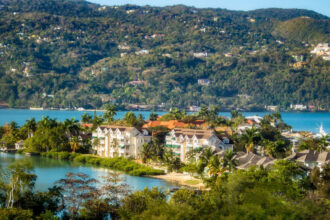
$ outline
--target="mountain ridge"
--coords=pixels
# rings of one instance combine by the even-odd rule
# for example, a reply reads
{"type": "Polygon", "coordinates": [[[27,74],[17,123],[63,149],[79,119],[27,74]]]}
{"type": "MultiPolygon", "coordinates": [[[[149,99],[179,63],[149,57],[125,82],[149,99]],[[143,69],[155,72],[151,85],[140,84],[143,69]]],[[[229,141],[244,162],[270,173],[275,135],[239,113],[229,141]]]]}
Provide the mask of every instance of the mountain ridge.
{"type": "Polygon", "coordinates": [[[16,0],[12,1],[0,0],[0,35],[1,39],[0,56],[0,101],[8,103],[12,107],[44,106],[51,107],[82,106],[88,108],[95,108],[114,101],[125,106],[131,104],[146,104],[159,105],[163,102],[166,107],[184,107],[203,104],[218,104],[229,109],[239,108],[249,110],[261,110],[266,105],[279,105],[286,108],[295,103],[314,105],[319,109],[329,109],[329,62],[309,53],[313,48],[312,44],[323,43],[329,39],[328,27],[312,29],[307,25],[302,27],[301,33],[294,31],[286,36],[286,27],[293,31],[295,23],[291,21],[307,15],[317,23],[329,23],[329,18],[312,11],[295,9],[262,9],[245,12],[220,9],[201,9],[183,6],[155,7],[126,5],[118,7],[108,7],[82,1],[53,0],[49,1],[31,0],[26,1],[16,0]],[[207,86],[198,84],[198,79],[208,79],[211,83],[207,86]],[[302,57],[303,64],[299,64],[295,57],[302,57]],[[146,81],[140,85],[134,85],[133,81],[146,81]]]}

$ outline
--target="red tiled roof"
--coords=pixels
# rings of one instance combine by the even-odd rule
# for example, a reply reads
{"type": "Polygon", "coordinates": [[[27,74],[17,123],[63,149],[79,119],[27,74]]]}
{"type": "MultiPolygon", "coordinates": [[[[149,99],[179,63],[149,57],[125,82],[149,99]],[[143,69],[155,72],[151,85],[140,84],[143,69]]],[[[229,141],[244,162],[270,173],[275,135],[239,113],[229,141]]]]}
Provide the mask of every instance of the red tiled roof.
{"type": "Polygon", "coordinates": [[[93,124],[81,124],[81,126],[87,128],[85,127],[89,128],[92,128],[93,126],[93,124]]]}

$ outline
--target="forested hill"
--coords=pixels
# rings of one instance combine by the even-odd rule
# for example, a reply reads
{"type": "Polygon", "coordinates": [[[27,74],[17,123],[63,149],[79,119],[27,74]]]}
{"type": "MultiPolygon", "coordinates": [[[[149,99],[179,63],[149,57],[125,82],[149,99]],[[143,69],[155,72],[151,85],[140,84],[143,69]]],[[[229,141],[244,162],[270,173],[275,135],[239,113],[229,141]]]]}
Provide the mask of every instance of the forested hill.
{"type": "Polygon", "coordinates": [[[73,107],[98,108],[110,102],[115,102],[122,105],[135,104],[159,105],[163,102],[166,107],[185,107],[204,104],[218,104],[224,109],[239,108],[249,110],[258,110],[267,105],[280,105],[285,109],[291,104],[313,105],[320,109],[329,110],[330,62],[310,53],[318,43],[330,43],[330,19],[313,11],[292,9],[264,9],[246,12],[217,9],[199,9],[180,5],[171,7],[141,7],[129,5],[118,7],[103,6],[82,1],[54,0],[0,0],[0,104],[16,107],[42,106],[47,107],[73,107]]]}

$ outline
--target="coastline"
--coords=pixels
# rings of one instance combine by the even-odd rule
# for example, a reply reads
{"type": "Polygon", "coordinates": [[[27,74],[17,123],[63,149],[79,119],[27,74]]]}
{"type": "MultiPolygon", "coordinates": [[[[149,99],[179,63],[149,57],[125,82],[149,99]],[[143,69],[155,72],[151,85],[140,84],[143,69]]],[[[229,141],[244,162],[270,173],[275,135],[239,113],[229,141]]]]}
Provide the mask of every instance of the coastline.
{"type": "Polygon", "coordinates": [[[149,177],[164,180],[168,182],[177,184],[181,186],[185,186],[201,190],[205,189],[205,185],[203,183],[201,179],[198,179],[188,174],[179,173],[171,172],[172,173],[167,173],[163,175],[152,175],[147,177],[149,177]]]}

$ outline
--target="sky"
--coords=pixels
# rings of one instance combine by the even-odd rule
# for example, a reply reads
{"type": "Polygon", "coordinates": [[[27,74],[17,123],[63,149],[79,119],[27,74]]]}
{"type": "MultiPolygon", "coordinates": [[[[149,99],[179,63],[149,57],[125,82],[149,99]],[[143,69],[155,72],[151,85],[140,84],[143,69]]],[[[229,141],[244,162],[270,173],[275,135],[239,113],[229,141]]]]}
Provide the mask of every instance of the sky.
{"type": "Polygon", "coordinates": [[[183,4],[189,6],[193,6],[199,8],[225,8],[231,10],[251,10],[263,8],[290,8],[309,9],[330,17],[330,0],[88,0],[88,1],[99,4],[104,5],[119,5],[130,4],[139,5],[162,6],[167,6],[172,5],[183,4]]]}

